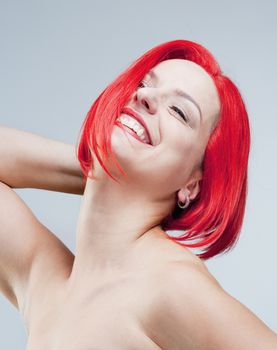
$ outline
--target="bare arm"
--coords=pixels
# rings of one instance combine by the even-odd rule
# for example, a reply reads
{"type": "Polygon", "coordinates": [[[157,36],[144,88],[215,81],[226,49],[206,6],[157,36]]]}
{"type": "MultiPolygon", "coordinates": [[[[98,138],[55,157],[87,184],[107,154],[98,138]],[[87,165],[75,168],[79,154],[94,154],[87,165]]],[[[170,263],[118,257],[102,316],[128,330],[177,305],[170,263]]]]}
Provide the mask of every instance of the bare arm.
{"type": "Polygon", "coordinates": [[[0,182],[0,292],[17,308],[23,313],[28,298],[31,297],[32,286],[45,284],[57,277],[68,275],[68,270],[73,263],[74,256],[70,250],[45,226],[36,218],[34,214],[22,199],[18,196],[16,192],[8,186],[0,182]]]}
{"type": "Polygon", "coordinates": [[[10,128],[0,126],[0,290],[9,300],[12,304],[23,312],[33,283],[40,283],[45,278],[53,278],[59,265],[62,274],[71,265],[74,257],[70,251],[49,229],[39,222],[33,213],[12,188],[37,188],[68,193],[83,194],[85,183],[75,152],[75,147],[61,142],[52,140],[26,132],[10,128]],[[42,277],[40,271],[45,271],[42,277]]]}
{"type": "Polygon", "coordinates": [[[27,132],[11,128],[0,126],[0,181],[13,188],[35,188],[75,194],[83,194],[85,185],[85,181],[75,152],[75,147],[62,142],[49,139],[27,132]]]}

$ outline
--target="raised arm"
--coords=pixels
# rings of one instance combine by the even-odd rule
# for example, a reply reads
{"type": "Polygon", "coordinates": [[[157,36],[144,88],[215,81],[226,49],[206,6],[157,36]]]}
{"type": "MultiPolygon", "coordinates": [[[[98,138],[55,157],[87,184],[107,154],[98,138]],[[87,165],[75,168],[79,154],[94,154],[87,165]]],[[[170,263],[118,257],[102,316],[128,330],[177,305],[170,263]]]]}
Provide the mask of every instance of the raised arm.
{"type": "Polygon", "coordinates": [[[14,129],[0,126],[0,293],[4,294],[11,303],[25,315],[25,307],[34,290],[39,286],[47,286],[58,276],[64,278],[73,262],[74,256],[70,250],[45,226],[39,221],[25,203],[12,188],[36,188],[69,193],[83,194],[85,184],[79,164],[76,158],[74,146],[69,145],[29,133],[14,129]]]}
{"type": "Polygon", "coordinates": [[[0,126],[0,181],[13,188],[35,188],[75,194],[83,194],[85,185],[85,181],[83,177],[79,163],[76,157],[75,148],[73,145],[69,145],[62,142],[49,139],[27,132],[11,128],[0,126]]]}

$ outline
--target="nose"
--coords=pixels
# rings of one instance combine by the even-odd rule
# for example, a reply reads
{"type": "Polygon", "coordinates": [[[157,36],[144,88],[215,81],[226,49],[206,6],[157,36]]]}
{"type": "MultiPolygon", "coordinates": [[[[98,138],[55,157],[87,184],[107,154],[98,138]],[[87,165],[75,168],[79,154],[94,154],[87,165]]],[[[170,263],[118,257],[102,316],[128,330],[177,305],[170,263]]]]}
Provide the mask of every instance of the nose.
{"type": "Polygon", "coordinates": [[[155,114],[157,109],[157,98],[154,88],[145,87],[137,90],[134,97],[135,103],[136,103],[146,109],[148,113],[153,114],[155,114]]]}

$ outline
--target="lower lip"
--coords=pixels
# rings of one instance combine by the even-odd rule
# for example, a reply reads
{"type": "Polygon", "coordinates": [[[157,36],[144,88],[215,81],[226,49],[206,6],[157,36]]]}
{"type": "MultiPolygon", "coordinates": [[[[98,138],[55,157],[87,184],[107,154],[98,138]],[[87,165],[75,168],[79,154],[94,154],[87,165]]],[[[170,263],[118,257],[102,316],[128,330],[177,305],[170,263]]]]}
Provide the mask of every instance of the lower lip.
{"type": "Polygon", "coordinates": [[[142,143],[147,145],[150,146],[151,146],[151,145],[147,143],[142,141],[135,132],[126,126],[120,123],[121,122],[116,122],[116,125],[125,130],[136,139],[142,143]]]}

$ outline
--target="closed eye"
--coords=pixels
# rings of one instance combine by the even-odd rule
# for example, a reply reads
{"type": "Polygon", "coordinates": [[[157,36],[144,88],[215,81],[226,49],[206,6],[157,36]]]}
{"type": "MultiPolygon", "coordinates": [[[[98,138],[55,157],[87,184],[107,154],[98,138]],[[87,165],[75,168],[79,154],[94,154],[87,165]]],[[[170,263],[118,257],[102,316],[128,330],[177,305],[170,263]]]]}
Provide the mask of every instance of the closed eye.
{"type": "Polygon", "coordinates": [[[174,106],[170,106],[170,108],[176,112],[187,122],[188,122],[188,118],[187,117],[178,107],[174,106]]]}
{"type": "Polygon", "coordinates": [[[145,85],[143,81],[142,81],[138,84],[138,88],[142,88],[146,86],[145,85]]]}

